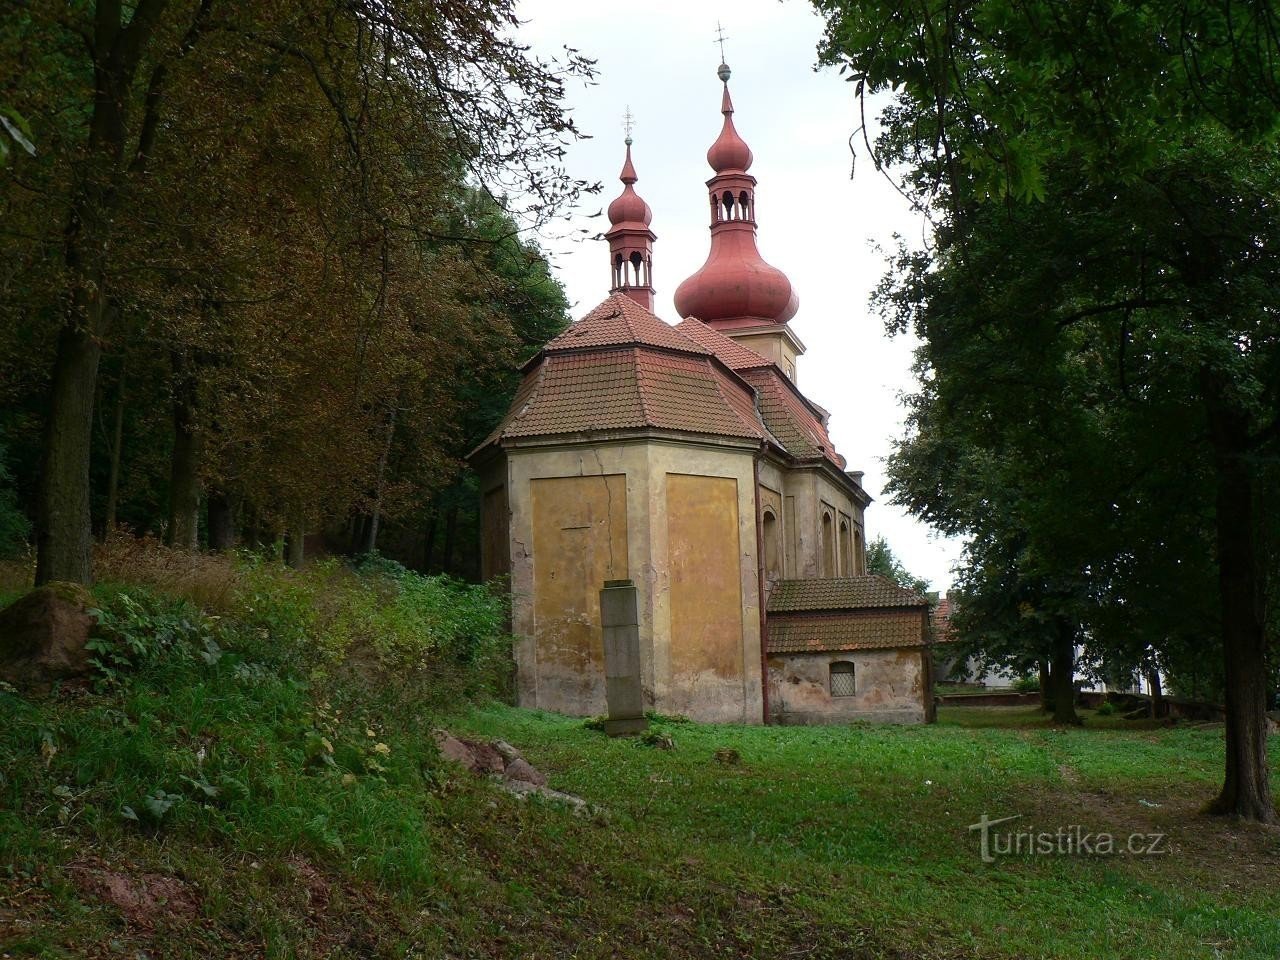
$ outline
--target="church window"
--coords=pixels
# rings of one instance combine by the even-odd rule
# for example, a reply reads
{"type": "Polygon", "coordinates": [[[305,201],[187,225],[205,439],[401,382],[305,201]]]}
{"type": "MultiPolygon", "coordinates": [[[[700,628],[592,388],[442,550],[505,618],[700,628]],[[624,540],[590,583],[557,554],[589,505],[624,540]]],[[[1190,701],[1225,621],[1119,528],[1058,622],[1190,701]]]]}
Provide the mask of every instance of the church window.
{"type": "Polygon", "coordinates": [[[854,663],[847,661],[837,661],[830,664],[830,689],[832,697],[851,697],[856,695],[855,682],[855,672],[854,663]]]}
{"type": "Polygon", "coordinates": [[[840,567],[842,575],[847,577],[856,574],[853,562],[852,542],[850,528],[848,522],[842,518],[840,524],[839,536],[840,554],[840,567]]]}
{"type": "Polygon", "coordinates": [[[835,537],[833,520],[829,513],[824,513],[822,520],[822,540],[823,576],[827,578],[837,577],[835,537]]]}
{"type": "Polygon", "coordinates": [[[771,582],[780,579],[782,574],[781,565],[780,534],[779,525],[776,517],[772,510],[763,510],[762,524],[762,535],[764,550],[765,570],[766,580],[771,582]]]}

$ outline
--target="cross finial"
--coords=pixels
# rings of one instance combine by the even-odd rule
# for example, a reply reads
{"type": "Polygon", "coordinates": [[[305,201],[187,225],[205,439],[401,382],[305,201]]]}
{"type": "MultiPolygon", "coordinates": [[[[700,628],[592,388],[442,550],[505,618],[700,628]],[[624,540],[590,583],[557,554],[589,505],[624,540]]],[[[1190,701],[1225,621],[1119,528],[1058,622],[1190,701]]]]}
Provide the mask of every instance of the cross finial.
{"type": "Polygon", "coordinates": [[[722,26],[719,20],[717,22],[717,38],[715,42],[719,44],[721,52],[721,64],[727,63],[726,59],[724,43],[728,38],[725,34],[722,26]]]}
{"type": "Polygon", "coordinates": [[[625,134],[625,142],[629,147],[633,141],[631,135],[635,124],[634,117],[628,105],[625,110],[622,123],[625,134]]]}

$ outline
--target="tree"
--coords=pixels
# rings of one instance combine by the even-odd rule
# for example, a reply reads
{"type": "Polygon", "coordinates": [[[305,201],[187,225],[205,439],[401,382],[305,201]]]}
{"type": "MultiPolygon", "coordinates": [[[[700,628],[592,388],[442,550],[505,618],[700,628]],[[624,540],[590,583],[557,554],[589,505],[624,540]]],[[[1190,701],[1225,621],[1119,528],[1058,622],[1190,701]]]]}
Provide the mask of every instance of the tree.
{"type": "MultiPolygon", "coordinates": [[[[1222,650],[1227,716],[1225,782],[1213,810],[1274,822],[1266,755],[1268,570],[1274,570],[1274,530],[1258,509],[1275,480],[1269,464],[1280,438],[1280,344],[1276,276],[1280,67],[1276,11],[1269,5],[1224,0],[1064,5],[1034,0],[984,0],[968,5],[819,2],[829,21],[825,57],[851,71],[860,95],[898,88],[873,151],[877,164],[906,171],[905,192],[937,217],[934,248],[900,257],[882,298],[897,328],[911,326],[922,338],[922,390],[912,407],[937,415],[919,419],[907,445],[932,442],[923,427],[940,430],[952,446],[1025,459],[1035,467],[1019,476],[1026,506],[1016,529],[991,532],[1007,563],[1020,536],[1050,572],[1086,588],[1072,608],[1094,643],[1115,642],[1106,629],[1119,607],[1154,613],[1153,595],[1175,596],[1212,628],[1205,642],[1222,650]],[[1207,568],[1214,590],[1175,591],[1207,568]]],[[[903,500],[957,506],[952,494],[962,483],[975,488],[954,518],[968,528],[982,528],[987,477],[913,472],[899,484],[903,500]]],[[[990,489],[1007,489],[1010,473],[1002,468],[990,489]]],[[[1153,627],[1143,648],[1168,641],[1153,627]]]]}
{"type": "MultiPolygon", "coordinates": [[[[332,3],[327,9],[292,4],[100,0],[63,9],[38,9],[17,14],[3,43],[25,69],[22,89],[36,107],[23,113],[55,125],[41,163],[5,185],[28,196],[22,212],[37,243],[51,245],[51,231],[35,216],[33,198],[64,216],[53,301],[23,306],[57,331],[51,366],[37,521],[37,579],[88,580],[94,406],[101,352],[125,332],[120,317],[133,313],[161,325],[153,331],[175,359],[171,533],[190,545],[203,439],[192,392],[202,342],[224,340],[244,317],[240,307],[278,299],[281,277],[322,277],[345,296],[332,305],[350,311],[357,338],[378,332],[396,295],[391,269],[419,269],[429,244],[468,241],[439,233],[447,196],[466,180],[496,193],[527,198],[519,213],[533,223],[564,209],[586,185],[568,177],[558,163],[576,130],[559,106],[566,78],[590,75],[590,63],[570,50],[558,65],[534,57],[511,36],[518,24],[511,1],[456,0],[442,4],[332,3]],[[264,213],[310,216],[310,232],[271,252],[252,231],[264,213]],[[286,181],[291,158],[324,172],[319,181],[286,181]],[[260,147],[283,130],[296,135],[269,158],[260,147]],[[278,251],[301,247],[310,255],[283,264],[278,251]],[[258,207],[256,189],[287,186],[258,207]],[[333,187],[323,208],[310,187],[333,187]]],[[[374,419],[374,434],[385,436],[385,397],[374,419]]],[[[407,291],[397,307],[422,308],[407,291]]]]}
{"type": "Polygon", "coordinates": [[[922,596],[926,596],[929,591],[929,582],[909,572],[893,552],[884,536],[879,536],[867,546],[866,563],[867,573],[886,577],[900,586],[914,591],[922,596]]]}

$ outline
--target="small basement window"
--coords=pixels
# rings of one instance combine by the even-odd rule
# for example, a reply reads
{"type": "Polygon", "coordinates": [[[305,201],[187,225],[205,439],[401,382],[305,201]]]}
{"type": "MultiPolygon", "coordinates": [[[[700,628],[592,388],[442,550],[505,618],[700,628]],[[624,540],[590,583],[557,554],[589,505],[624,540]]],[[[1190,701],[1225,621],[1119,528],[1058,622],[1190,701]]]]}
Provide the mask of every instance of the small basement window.
{"type": "Polygon", "coordinates": [[[854,663],[846,661],[837,661],[830,664],[830,689],[832,697],[851,697],[855,695],[855,678],[854,663]]]}

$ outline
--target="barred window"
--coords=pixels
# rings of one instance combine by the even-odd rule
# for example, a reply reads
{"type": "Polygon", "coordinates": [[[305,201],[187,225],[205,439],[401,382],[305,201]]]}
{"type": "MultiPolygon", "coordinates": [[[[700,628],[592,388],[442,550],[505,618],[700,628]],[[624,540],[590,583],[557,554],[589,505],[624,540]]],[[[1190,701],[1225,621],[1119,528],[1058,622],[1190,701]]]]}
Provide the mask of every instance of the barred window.
{"type": "Polygon", "coordinates": [[[832,697],[851,697],[855,695],[855,680],[854,663],[845,661],[840,661],[830,664],[830,688],[832,697]]]}

